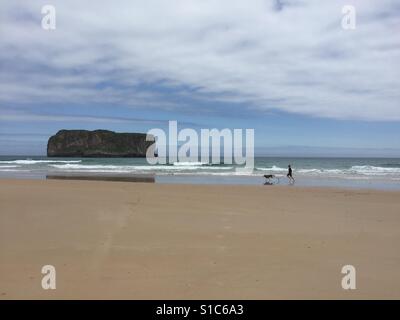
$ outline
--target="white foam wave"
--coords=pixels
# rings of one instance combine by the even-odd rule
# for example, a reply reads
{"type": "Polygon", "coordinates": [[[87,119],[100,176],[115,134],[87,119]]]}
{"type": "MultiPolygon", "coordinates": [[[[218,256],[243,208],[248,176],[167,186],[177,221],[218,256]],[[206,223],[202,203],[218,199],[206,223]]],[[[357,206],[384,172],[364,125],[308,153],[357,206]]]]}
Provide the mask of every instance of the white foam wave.
{"type": "Polygon", "coordinates": [[[319,169],[299,169],[298,172],[301,173],[321,173],[321,170],[319,169]]]}
{"type": "Polygon", "coordinates": [[[272,167],[268,167],[266,168],[262,167],[258,167],[255,169],[261,171],[276,172],[284,172],[288,170],[288,169],[275,166],[274,164],[272,167]]]}
{"type": "Polygon", "coordinates": [[[350,170],[351,170],[359,174],[370,175],[381,175],[396,174],[400,174],[400,168],[392,167],[389,168],[385,167],[367,166],[369,165],[365,166],[352,166],[350,170]]]}
{"type": "MultiPolygon", "coordinates": [[[[350,168],[337,169],[333,169],[303,168],[293,169],[295,175],[296,174],[324,175],[342,176],[347,175],[352,175],[377,176],[382,175],[386,176],[391,175],[400,175],[400,167],[379,167],[366,165],[364,166],[353,166],[350,168]]],[[[274,166],[266,168],[258,167],[257,166],[256,170],[261,171],[266,171],[274,173],[279,172],[286,172],[287,169],[274,166]]]]}
{"type": "Polygon", "coordinates": [[[63,164],[61,165],[49,165],[52,167],[63,170],[80,170],[87,171],[102,170],[108,172],[126,172],[149,171],[175,171],[184,170],[188,171],[203,170],[232,170],[234,167],[212,167],[190,166],[176,166],[160,165],[138,166],[127,166],[105,165],[91,165],[69,164],[63,164]]]}
{"type": "Polygon", "coordinates": [[[314,169],[303,169],[295,170],[295,172],[306,174],[342,174],[347,173],[347,171],[346,169],[340,170],[342,169],[318,169],[312,168],[314,169]]]}
{"type": "Polygon", "coordinates": [[[4,161],[0,161],[0,164],[15,164],[26,165],[39,164],[62,163],[66,163],[64,164],[71,163],[79,163],[82,161],[80,160],[33,160],[28,159],[24,160],[16,160],[4,161]]]}
{"type": "MultiPolygon", "coordinates": [[[[274,165],[262,167],[256,167],[253,173],[245,173],[235,170],[234,166],[213,165],[201,162],[178,162],[164,165],[160,164],[152,165],[147,164],[141,165],[137,164],[125,165],[117,163],[115,164],[94,164],[83,164],[81,160],[60,160],[52,159],[40,160],[26,159],[24,160],[14,160],[0,161],[0,171],[13,171],[24,170],[28,168],[34,170],[43,168],[40,166],[27,167],[25,165],[46,164],[48,167],[67,172],[120,173],[146,173],[153,172],[159,174],[174,174],[215,175],[234,176],[238,175],[261,176],[266,172],[280,176],[285,176],[288,169],[274,165]]],[[[352,178],[363,178],[367,179],[380,178],[396,178],[400,177],[400,167],[386,167],[366,165],[358,165],[345,168],[334,168],[330,169],[316,168],[293,168],[294,175],[300,175],[317,177],[352,178]]]]}
{"type": "Polygon", "coordinates": [[[176,166],[197,166],[208,165],[208,163],[198,162],[174,162],[173,165],[176,166]]]}
{"type": "Polygon", "coordinates": [[[199,176],[197,175],[204,176],[242,176],[255,177],[259,177],[260,179],[260,175],[253,172],[232,171],[231,171],[229,172],[197,172],[194,174],[190,172],[172,172],[168,173],[168,172],[161,173],[161,174],[168,175],[174,175],[181,176],[179,175],[186,176],[192,176],[194,175],[199,176]]]}

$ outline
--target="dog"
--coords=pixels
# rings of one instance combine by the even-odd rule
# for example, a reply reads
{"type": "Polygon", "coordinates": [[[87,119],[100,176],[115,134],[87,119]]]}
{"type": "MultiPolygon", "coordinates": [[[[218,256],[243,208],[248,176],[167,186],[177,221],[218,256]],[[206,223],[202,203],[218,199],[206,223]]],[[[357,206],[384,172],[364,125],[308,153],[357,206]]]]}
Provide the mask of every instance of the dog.
{"type": "Polygon", "coordinates": [[[270,179],[276,177],[273,175],[265,175],[263,176],[267,179],[270,179]]]}

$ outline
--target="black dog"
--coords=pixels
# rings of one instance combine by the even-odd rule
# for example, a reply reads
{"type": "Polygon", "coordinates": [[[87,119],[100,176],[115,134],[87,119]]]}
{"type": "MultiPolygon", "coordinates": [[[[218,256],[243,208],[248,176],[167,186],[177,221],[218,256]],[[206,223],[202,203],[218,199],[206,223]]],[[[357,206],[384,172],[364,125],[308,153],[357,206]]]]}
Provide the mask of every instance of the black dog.
{"type": "Polygon", "coordinates": [[[263,176],[267,179],[270,179],[276,177],[273,175],[265,175],[263,176]]]}

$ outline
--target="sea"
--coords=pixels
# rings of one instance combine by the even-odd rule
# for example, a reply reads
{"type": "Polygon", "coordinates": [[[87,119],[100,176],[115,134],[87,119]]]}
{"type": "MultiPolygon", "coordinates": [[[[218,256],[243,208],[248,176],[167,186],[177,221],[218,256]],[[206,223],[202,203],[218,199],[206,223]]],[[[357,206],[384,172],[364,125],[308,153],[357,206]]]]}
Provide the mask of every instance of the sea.
{"type": "Polygon", "coordinates": [[[33,156],[0,156],[0,178],[35,179],[45,179],[50,175],[67,175],[76,174],[89,175],[115,175],[119,176],[148,175],[154,176],[156,183],[218,184],[231,184],[264,185],[271,187],[275,185],[307,186],[316,187],[335,187],[400,190],[400,158],[349,158],[255,157],[254,162],[254,169],[250,172],[242,170],[242,166],[231,164],[214,164],[195,161],[179,162],[170,162],[166,164],[149,164],[145,158],[52,158],[33,156]],[[292,167],[295,183],[290,183],[286,176],[289,163],[292,167]],[[264,175],[273,175],[276,177],[271,181],[265,180],[264,175]]]}

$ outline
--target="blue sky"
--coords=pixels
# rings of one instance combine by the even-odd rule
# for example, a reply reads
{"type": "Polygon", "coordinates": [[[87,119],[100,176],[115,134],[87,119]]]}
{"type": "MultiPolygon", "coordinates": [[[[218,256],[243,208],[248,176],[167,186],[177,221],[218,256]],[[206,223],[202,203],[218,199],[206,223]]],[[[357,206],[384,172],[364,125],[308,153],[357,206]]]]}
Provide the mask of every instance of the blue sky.
{"type": "Polygon", "coordinates": [[[266,0],[242,1],[181,0],[161,1],[121,1],[116,5],[110,2],[80,1],[6,1],[0,3],[0,154],[17,154],[30,155],[45,154],[48,137],[61,129],[107,129],[124,132],[145,132],[152,128],[165,128],[169,120],[177,120],[182,128],[255,128],[256,155],[331,155],[400,156],[400,82],[399,78],[400,44],[398,36],[400,29],[400,4],[392,0],[319,1],[278,1],[266,0]],[[44,4],[53,4],[56,10],[56,29],[49,31],[41,29],[41,9],[44,4]],[[341,25],[342,7],[351,3],[356,9],[357,24],[355,30],[344,30],[341,25]]]}

